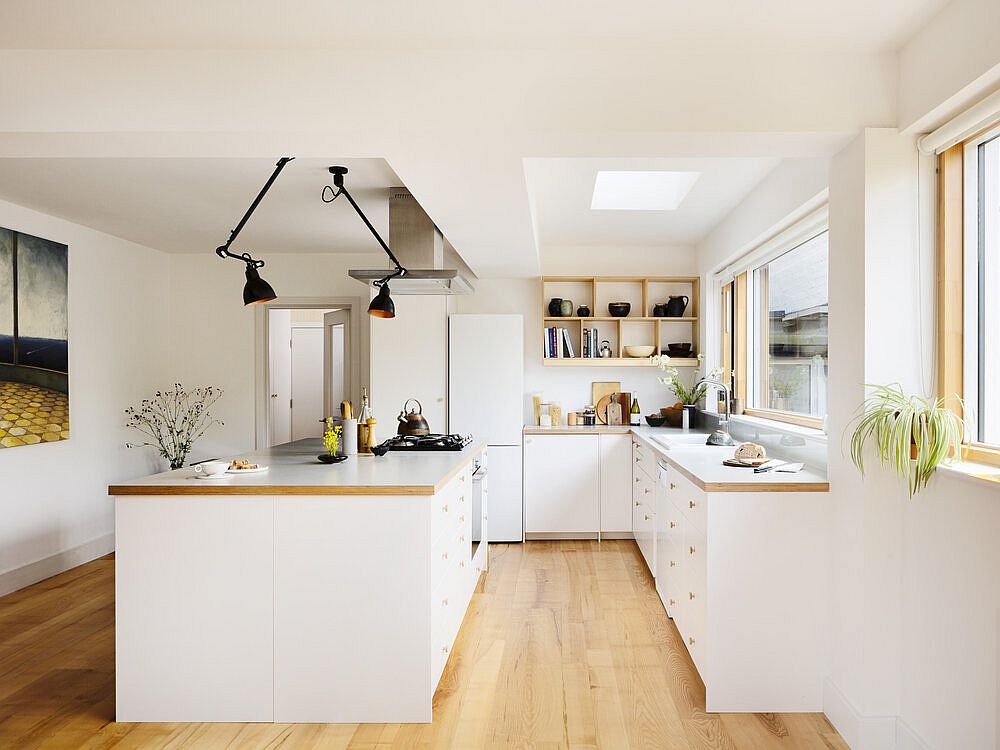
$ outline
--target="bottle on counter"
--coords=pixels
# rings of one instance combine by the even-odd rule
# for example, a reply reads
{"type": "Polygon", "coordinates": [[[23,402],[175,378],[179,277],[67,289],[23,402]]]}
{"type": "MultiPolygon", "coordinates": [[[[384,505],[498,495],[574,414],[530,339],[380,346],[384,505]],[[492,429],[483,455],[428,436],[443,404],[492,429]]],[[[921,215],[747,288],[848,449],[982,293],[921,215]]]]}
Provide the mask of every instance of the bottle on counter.
{"type": "Polygon", "coordinates": [[[630,424],[633,426],[640,426],[640,421],[641,413],[637,397],[633,398],[630,411],[630,424]]]}
{"type": "Polygon", "coordinates": [[[373,430],[375,421],[372,414],[366,387],[362,386],[362,391],[361,408],[357,422],[357,449],[359,453],[365,453],[370,454],[374,439],[373,430]]]}

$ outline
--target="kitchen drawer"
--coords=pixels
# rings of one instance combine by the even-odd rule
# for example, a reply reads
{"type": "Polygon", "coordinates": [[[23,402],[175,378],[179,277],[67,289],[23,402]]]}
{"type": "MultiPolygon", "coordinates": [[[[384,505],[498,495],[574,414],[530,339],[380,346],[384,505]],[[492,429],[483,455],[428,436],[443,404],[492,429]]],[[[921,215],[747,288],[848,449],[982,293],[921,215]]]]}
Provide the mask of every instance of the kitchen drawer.
{"type": "Polygon", "coordinates": [[[685,516],[695,527],[704,532],[706,528],[707,514],[707,494],[684,476],[675,471],[669,479],[675,486],[672,492],[672,500],[685,516]]]}
{"type": "Polygon", "coordinates": [[[655,491],[656,484],[654,479],[648,476],[645,472],[637,470],[633,472],[632,491],[633,507],[636,502],[641,502],[648,505],[652,508],[654,507],[655,491]]]}
{"type": "Polygon", "coordinates": [[[431,497],[431,524],[432,538],[435,542],[446,532],[451,531],[458,523],[460,517],[464,515],[468,521],[471,494],[467,484],[460,481],[463,474],[454,479],[440,492],[431,497]]]}
{"type": "Polygon", "coordinates": [[[632,453],[633,469],[634,474],[640,471],[653,480],[656,475],[656,458],[654,452],[644,443],[633,439],[633,449],[632,453]]]}
{"type": "Polygon", "coordinates": [[[683,554],[684,528],[687,524],[679,510],[669,503],[664,503],[665,509],[662,513],[658,512],[656,517],[657,531],[656,558],[657,566],[656,585],[658,593],[668,614],[673,617],[680,601],[683,587],[685,558],[683,554]]]}
{"type": "Polygon", "coordinates": [[[653,504],[640,501],[637,505],[633,504],[633,523],[634,537],[652,576],[656,576],[655,547],[655,513],[653,504]]]}

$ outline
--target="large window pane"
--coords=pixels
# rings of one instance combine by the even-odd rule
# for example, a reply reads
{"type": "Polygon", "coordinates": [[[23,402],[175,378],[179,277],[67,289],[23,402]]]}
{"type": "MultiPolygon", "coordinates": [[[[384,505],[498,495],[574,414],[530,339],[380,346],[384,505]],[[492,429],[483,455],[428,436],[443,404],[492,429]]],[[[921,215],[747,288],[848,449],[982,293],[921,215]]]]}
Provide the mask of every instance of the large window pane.
{"type": "Polygon", "coordinates": [[[978,390],[976,397],[978,401],[978,441],[992,445],[1000,445],[1000,136],[979,146],[979,282],[978,390]]]}
{"type": "Polygon", "coordinates": [[[24,234],[18,234],[17,249],[17,290],[18,364],[63,372],[68,371],[67,249],[65,245],[24,234]]]}
{"type": "Polygon", "coordinates": [[[825,231],[755,270],[754,277],[756,318],[754,328],[755,342],[755,405],[759,408],[823,418],[827,411],[828,336],[828,232],[825,231]]]}
{"type": "Polygon", "coordinates": [[[14,329],[13,306],[14,295],[13,272],[13,231],[6,229],[0,228],[0,363],[13,364],[13,337],[14,329]]]}

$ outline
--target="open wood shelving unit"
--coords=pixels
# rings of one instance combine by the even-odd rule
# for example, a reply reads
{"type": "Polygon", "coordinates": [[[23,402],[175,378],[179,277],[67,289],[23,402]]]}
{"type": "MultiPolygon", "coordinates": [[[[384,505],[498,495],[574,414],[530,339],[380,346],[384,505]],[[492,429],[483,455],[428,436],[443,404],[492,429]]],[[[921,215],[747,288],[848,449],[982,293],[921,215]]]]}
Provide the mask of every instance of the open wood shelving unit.
{"type": "MultiPolygon", "coordinates": [[[[634,358],[625,356],[623,347],[634,345],[654,345],[658,354],[669,343],[689,341],[695,354],[699,352],[700,279],[692,276],[650,277],[622,277],[546,276],[541,279],[542,328],[543,348],[546,327],[563,327],[568,329],[576,352],[573,358],[542,357],[544,366],[564,366],[589,367],[654,366],[650,358],[634,358]],[[609,358],[583,358],[583,329],[598,328],[598,342],[608,340],[615,355],[609,358]],[[669,295],[684,295],[690,298],[684,317],[652,317],[654,304],[665,303],[669,295]],[[548,309],[549,300],[555,297],[573,300],[574,311],[582,305],[587,305],[595,315],[590,317],[568,316],[550,316],[548,309]],[[632,307],[628,316],[614,317],[606,314],[608,302],[629,301],[632,307]]],[[[695,367],[698,363],[695,355],[688,358],[671,358],[671,365],[679,367],[695,367]]]]}

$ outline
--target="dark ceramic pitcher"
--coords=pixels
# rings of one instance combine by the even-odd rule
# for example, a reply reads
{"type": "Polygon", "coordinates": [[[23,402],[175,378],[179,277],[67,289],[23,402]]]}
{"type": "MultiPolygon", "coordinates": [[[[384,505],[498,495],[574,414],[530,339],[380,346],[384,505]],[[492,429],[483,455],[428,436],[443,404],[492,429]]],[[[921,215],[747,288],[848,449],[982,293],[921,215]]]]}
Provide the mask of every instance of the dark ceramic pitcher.
{"type": "Polygon", "coordinates": [[[683,316],[689,302],[689,297],[682,295],[678,296],[670,296],[666,305],[666,317],[681,317],[683,316]]]}

